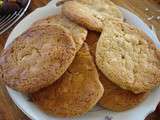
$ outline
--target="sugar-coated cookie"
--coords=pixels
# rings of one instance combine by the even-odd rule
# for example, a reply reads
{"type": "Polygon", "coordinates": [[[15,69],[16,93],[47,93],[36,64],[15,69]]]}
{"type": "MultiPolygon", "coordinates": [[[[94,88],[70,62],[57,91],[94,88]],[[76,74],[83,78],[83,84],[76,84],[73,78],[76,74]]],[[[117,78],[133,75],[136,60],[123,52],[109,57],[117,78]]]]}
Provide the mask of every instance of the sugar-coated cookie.
{"type": "Polygon", "coordinates": [[[0,60],[0,64],[2,72],[3,81],[10,87],[16,90],[27,93],[35,92],[36,91],[51,84],[61,77],[60,76],[68,69],[68,68],[72,62],[75,56],[76,52],[76,48],[75,43],[70,32],[65,30],[63,27],[56,25],[49,25],[45,26],[41,26],[33,27],[32,28],[28,30],[20,36],[6,49],[4,51],[1,56],[0,60]]]}

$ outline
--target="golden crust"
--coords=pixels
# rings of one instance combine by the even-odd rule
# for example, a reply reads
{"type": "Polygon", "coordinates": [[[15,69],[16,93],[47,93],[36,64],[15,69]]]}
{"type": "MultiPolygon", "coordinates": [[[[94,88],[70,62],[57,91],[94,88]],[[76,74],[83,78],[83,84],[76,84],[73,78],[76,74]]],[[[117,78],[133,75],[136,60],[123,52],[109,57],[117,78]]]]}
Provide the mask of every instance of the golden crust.
{"type": "Polygon", "coordinates": [[[80,50],[77,54],[72,64],[71,65],[61,78],[56,82],[50,86],[39,91],[33,94],[32,95],[32,100],[41,108],[48,113],[56,116],[65,117],[70,117],[82,115],[92,109],[93,107],[98,101],[102,96],[104,90],[99,80],[98,74],[95,66],[91,56],[89,52],[88,46],[85,44],[80,50]]]}
{"type": "Polygon", "coordinates": [[[103,31],[97,44],[96,55],[96,63],[99,68],[111,81],[119,86],[124,89],[129,90],[137,94],[138,93],[145,92],[152,89],[160,84],[160,68],[159,51],[155,46],[152,41],[145,33],[130,25],[117,20],[114,20],[110,21],[106,21],[104,31],[103,31]]]}
{"type": "Polygon", "coordinates": [[[69,32],[60,26],[54,25],[51,26],[49,25],[45,26],[39,26],[31,28],[16,39],[9,48],[5,49],[1,56],[0,63],[3,75],[3,81],[10,87],[19,91],[27,93],[35,92],[36,91],[51,84],[59,78],[67,69],[72,62],[74,58],[76,53],[76,49],[75,44],[72,37],[69,32]]]}
{"type": "Polygon", "coordinates": [[[114,4],[109,0],[76,0],[72,0],[74,1],[69,1],[65,2],[62,6],[62,13],[67,17],[73,21],[89,29],[90,30],[94,30],[100,32],[102,31],[103,27],[103,21],[104,21],[106,17],[113,17],[121,19],[123,19],[122,15],[117,6],[114,4]]]}
{"type": "Polygon", "coordinates": [[[76,45],[77,51],[80,49],[86,39],[87,34],[87,30],[84,28],[71,21],[64,16],[62,15],[54,15],[56,16],[52,16],[48,17],[45,19],[40,20],[36,22],[31,26],[35,27],[34,26],[51,25],[57,25],[57,24],[62,26],[67,29],[71,32],[76,45]]]}

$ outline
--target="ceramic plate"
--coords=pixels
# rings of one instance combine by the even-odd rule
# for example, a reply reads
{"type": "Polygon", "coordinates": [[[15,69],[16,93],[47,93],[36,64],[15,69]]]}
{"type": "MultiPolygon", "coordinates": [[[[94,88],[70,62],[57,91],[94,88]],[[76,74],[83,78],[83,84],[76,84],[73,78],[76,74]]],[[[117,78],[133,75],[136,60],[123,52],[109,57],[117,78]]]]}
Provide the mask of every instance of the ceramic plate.
{"type": "MultiPolygon", "coordinates": [[[[108,110],[106,110],[98,106],[97,106],[92,110],[86,114],[80,117],[76,118],[57,118],[53,116],[48,115],[39,109],[35,104],[30,101],[29,100],[27,96],[10,88],[7,87],[8,92],[12,99],[19,108],[29,117],[33,120],[144,120],[145,116],[150,112],[154,110],[160,100],[160,88],[157,88],[151,92],[150,96],[142,103],[136,107],[130,110],[123,112],[112,112],[108,110]]],[[[57,1],[53,0],[47,5],[45,7],[39,8],[34,11],[26,17],[14,28],[9,37],[6,43],[5,47],[7,47],[11,42],[15,40],[16,37],[20,35],[25,31],[36,21],[40,19],[45,18],[49,16],[57,14],[60,12],[60,8],[56,7],[55,2],[57,1]]],[[[158,39],[154,33],[142,20],[132,13],[125,9],[121,7],[119,7],[123,14],[127,22],[136,26],[140,29],[147,33],[152,39],[158,48],[159,46],[160,48],[160,44],[158,40],[158,39]]]]}
{"type": "Polygon", "coordinates": [[[0,16],[0,34],[4,33],[6,31],[14,25],[24,14],[27,10],[31,2],[31,0],[27,0],[26,5],[21,8],[20,10],[16,11],[15,12],[11,14],[5,15],[0,16]]]}

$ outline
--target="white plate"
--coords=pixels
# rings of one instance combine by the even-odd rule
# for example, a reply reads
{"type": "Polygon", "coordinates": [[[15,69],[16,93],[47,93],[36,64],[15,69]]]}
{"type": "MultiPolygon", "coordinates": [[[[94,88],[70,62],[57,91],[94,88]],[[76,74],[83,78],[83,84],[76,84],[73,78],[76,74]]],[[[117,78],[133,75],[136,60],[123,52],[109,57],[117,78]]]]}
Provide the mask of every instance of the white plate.
{"type": "MultiPolygon", "coordinates": [[[[91,111],[86,114],[85,115],[78,118],[66,118],[62,120],[110,120],[109,118],[112,118],[112,120],[144,120],[145,116],[150,112],[154,110],[160,100],[160,88],[156,88],[145,101],[135,108],[124,112],[113,112],[109,111],[97,106],[91,111]]],[[[6,43],[5,47],[7,47],[11,42],[15,40],[15,38],[21,34],[28,29],[31,25],[33,23],[38,20],[46,17],[49,16],[57,14],[60,12],[60,8],[55,7],[55,0],[54,0],[46,6],[41,8],[36,9],[36,10],[23,19],[14,29],[11,33],[6,43]]],[[[61,118],[57,118],[53,116],[50,116],[41,111],[38,107],[28,100],[28,97],[21,93],[13,90],[14,89],[8,88],[7,87],[10,96],[17,106],[28,116],[32,119],[35,120],[61,120],[63,119],[61,118]]],[[[132,24],[136,26],[140,29],[141,29],[149,35],[157,46],[158,47],[160,48],[160,44],[157,37],[156,36],[153,31],[149,29],[149,28],[142,20],[132,13],[125,9],[120,7],[120,9],[128,23],[132,24]]]]}
{"type": "Polygon", "coordinates": [[[1,16],[0,17],[1,20],[0,21],[0,34],[4,33],[6,31],[14,25],[24,14],[27,10],[31,2],[31,0],[28,0],[26,4],[26,6],[22,7],[20,10],[16,11],[13,13],[11,14],[13,15],[1,16]]]}

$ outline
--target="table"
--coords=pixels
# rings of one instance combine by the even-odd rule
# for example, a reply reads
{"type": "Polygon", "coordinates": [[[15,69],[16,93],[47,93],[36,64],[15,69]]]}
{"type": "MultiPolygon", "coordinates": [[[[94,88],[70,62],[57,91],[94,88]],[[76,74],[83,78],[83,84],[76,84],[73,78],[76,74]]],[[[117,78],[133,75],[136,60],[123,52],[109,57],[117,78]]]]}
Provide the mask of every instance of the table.
{"type": "MultiPolygon", "coordinates": [[[[128,9],[133,12],[146,22],[149,26],[154,26],[155,29],[159,38],[160,38],[160,0],[111,0],[114,2],[119,5],[128,9]]],[[[30,120],[29,118],[20,111],[12,101],[10,97],[9,97],[5,87],[4,86],[2,82],[0,82],[0,120],[30,120]]],[[[26,14],[26,15],[37,8],[43,6],[48,3],[49,0],[32,0],[31,6],[30,7],[26,14]]],[[[11,30],[8,31],[2,35],[0,35],[0,51],[3,49],[4,45],[9,34],[11,30]]]]}

